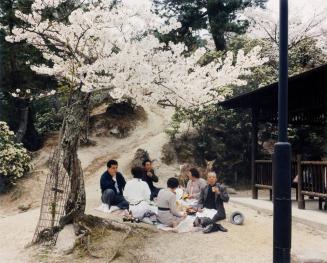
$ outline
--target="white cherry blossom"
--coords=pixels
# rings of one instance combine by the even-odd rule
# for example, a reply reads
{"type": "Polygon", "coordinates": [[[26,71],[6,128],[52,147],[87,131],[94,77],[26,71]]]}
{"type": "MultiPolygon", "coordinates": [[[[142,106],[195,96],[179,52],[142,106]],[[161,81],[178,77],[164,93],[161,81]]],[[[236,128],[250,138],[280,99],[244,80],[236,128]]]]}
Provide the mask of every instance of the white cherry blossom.
{"type": "MultiPolygon", "coordinates": [[[[251,73],[250,68],[262,65],[266,60],[260,57],[260,47],[255,48],[247,54],[241,51],[235,56],[229,52],[224,60],[216,60],[202,67],[198,62],[200,58],[205,54],[206,50],[200,48],[189,56],[185,57],[186,47],[182,44],[175,44],[171,43],[167,46],[159,41],[156,36],[156,32],[167,33],[181,26],[174,17],[167,23],[152,11],[152,5],[148,2],[135,5],[123,1],[112,8],[112,0],[92,1],[82,8],[78,8],[71,13],[67,23],[42,19],[43,8],[55,8],[64,0],[35,0],[32,6],[32,13],[27,15],[17,11],[17,16],[28,24],[28,28],[14,28],[12,36],[7,37],[7,41],[19,41],[24,40],[41,50],[44,58],[53,62],[53,66],[41,65],[31,65],[31,69],[38,73],[53,76],[70,84],[71,88],[80,88],[85,92],[91,92],[98,89],[111,88],[110,92],[113,97],[119,99],[125,96],[129,96],[139,101],[149,101],[154,102],[165,101],[174,106],[197,107],[222,100],[232,91],[225,86],[232,84],[240,85],[245,83],[238,77],[251,73]],[[49,43],[57,48],[56,53],[49,43]]],[[[40,97],[46,96],[40,93],[40,97]]]]}

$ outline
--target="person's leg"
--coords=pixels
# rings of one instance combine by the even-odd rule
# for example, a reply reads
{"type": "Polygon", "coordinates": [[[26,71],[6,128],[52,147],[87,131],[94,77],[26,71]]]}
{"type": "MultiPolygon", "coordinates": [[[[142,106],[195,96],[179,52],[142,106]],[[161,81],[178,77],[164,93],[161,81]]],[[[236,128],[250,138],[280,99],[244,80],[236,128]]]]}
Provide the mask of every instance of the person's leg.
{"type": "Polygon", "coordinates": [[[114,201],[116,206],[123,210],[127,209],[129,208],[129,204],[125,198],[121,195],[117,195],[116,194],[115,199],[114,201]]]}
{"type": "Polygon", "coordinates": [[[218,221],[226,219],[226,216],[225,211],[217,211],[217,212],[212,219],[213,223],[217,222],[218,221]]]}
{"type": "Polygon", "coordinates": [[[112,189],[108,189],[106,190],[102,193],[102,197],[101,198],[102,202],[108,204],[109,208],[113,205],[115,197],[115,193],[112,189]]]}
{"type": "Polygon", "coordinates": [[[226,219],[226,216],[225,211],[220,211],[218,210],[214,217],[212,219],[214,227],[213,229],[217,230],[218,232],[218,230],[224,232],[226,232],[229,231],[220,224],[216,224],[216,222],[222,220],[226,219]]]}

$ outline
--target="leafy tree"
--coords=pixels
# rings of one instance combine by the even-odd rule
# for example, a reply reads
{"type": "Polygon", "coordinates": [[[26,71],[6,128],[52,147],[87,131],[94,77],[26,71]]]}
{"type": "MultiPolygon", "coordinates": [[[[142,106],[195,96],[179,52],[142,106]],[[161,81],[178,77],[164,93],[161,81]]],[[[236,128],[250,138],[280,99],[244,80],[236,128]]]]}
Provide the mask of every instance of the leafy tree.
{"type": "Polygon", "coordinates": [[[201,44],[201,37],[192,35],[193,30],[198,31],[203,29],[208,30],[211,34],[215,44],[216,50],[226,50],[226,35],[232,33],[241,34],[245,33],[250,23],[245,19],[240,18],[237,13],[251,6],[259,6],[264,7],[264,5],[267,0],[188,0],[154,0],[155,3],[159,10],[163,10],[164,16],[169,17],[176,16],[181,24],[182,26],[178,29],[165,36],[162,40],[177,42],[184,42],[187,46],[191,48],[197,45],[201,44]]]}
{"type": "Polygon", "coordinates": [[[25,96],[14,98],[8,94],[18,91],[23,94],[31,94],[45,90],[51,85],[51,81],[47,78],[41,76],[37,76],[29,67],[28,63],[40,63],[44,62],[39,51],[24,41],[17,43],[9,43],[5,41],[5,37],[12,34],[13,28],[17,26],[23,26],[23,22],[14,15],[17,10],[25,12],[29,12],[32,0],[4,0],[0,2],[0,29],[1,65],[1,73],[0,78],[2,98],[1,102],[3,109],[6,113],[1,115],[1,119],[7,121],[12,130],[16,131],[16,142],[22,142],[31,150],[38,148],[40,144],[40,139],[34,127],[34,119],[32,107],[30,99],[25,96]]]}
{"type": "MultiPolygon", "coordinates": [[[[16,133],[15,138],[16,142],[22,142],[30,150],[37,150],[41,145],[41,137],[37,132],[48,128],[42,127],[35,128],[36,115],[38,110],[38,103],[34,104],[35,99],[42,97],[50,91],[56,89],[57,85],[57,81],[52,77],[39,75],[30,69],[30,65],[39,65],[44,64],[51,65],[51,63],[44,59],[40,51],[32,45],[23,40],[18,42],[8,42],[4,39],[13,34],[13,29],[18,27],[23,28],[27,26],[25,21],[22,20],[14,14],[18,11],[28,15],[31,11],[31,7],[34,1],[32,0],[2,0],[0,3],[0,47],[1,51],[0,80],[0,92],[1,96],[0,101],[1,119],[7,121],[10,127],[16,133]],[[12,97],[10,94],[16,94],[12,97]]],[[[43,14],[44,18],[51,19],[51,20],[68,18],[67,15],[78,6],[78,1],[72,0],[63,1],[56,9],[46,9],[43,14]]],[[[50,112],[41,112],[47,116],[52,113],[51,105],[51,101],[43,98],[43,105],[46,104],[50,112]]],[[[38,114],[38,120],[40,120],[40,114],[38,114]]]]}
{"type": "MultiPolygon", "coordinates": [[[[250,168],[250,150],[251,119],[249,113],[232,110],[225,110],[221,108],[212,106],[201,109],[186,109],[180,108],[173,117],[171,127],[168,131],[179,162],[195,162],[199,165],[205,165],[205,160],[216,159],[214,168],[220,175],[221,179],[227,183],[245,181],[250,178],[249,174],[250,168]],[[195,132],[184,132],[180,129],[182,123],[187,123],[195,132]]],[[[278,81],[278,51],[270,39],[252,39],[245,36],[237,36],[228,40],[227,49],[236,52],[241,49],[246,52],[258,45],[262,47],[261,56],[270,58],[268,62],[263,65],[252,70],[252,74],[244,77],[248,84],[241,86],[229,86],[232,90],[231,97],[257,89],[262,86],[278,81]]],[[[289,48],[289,74],[293,75],[318,66],[327,62],[322,49],[318,47],[316,38],[306,38],[306,39],[289,48]]],[[[306,152],[305,159],[312,158],[320,158],[323,154],[324,129],[302,126],[304,127],[290,127],[289,132],[290,139],[294,153],[306,152]]],[[[271,158],[270,154],[263,150],[263,142],[268,141],[274,141],[277,137],[276,129],[273,124],[267,123],[260,125],[259,140],[260,141],[258,158],[271,158]]],[[[210,52],[202,62],[205,64],[213,59],[225,56],[223,52],[210,52]]]]}

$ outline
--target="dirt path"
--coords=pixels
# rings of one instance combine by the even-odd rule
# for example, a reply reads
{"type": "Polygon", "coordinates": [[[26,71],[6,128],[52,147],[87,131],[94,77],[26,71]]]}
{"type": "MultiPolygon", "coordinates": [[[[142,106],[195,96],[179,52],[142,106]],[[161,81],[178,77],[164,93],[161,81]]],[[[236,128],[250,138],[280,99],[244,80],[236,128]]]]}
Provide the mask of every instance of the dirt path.
{"type": "MultiPolygon", "coordinates": [[[[162,145],[167,139],[164,130],[169,122],[170,111],[164,111],[157,107],[145,108],[148,115],[147,121],[140,124],[134,132],[129,137],[124,139],[111,138],[91,138],[98,142],[96,146],[79,149],[79,157],[86,175],[87,213],[95,213],[94,208],[99,205],[99,177],[105,168],[106,161],[111,158],[116,158],[119,162],[120,170],[129,177],[129,164],[132,159],[137,148],[144,148],[148,150],[152,158],[159,159],[162,145]]],[[[24,247],[32,239],[39,215],[40,203],[46,176],[46,163],[49,157],[53,144],[39,153],[35,160],[36,168],[40,174],[39,176],[33,176],[24,182],[18,197],[14,200],[11,195],[0,198],[1,207],[0,212],[0,232],[2,237],[0,240],[0,263],[18,263],[27,262],[28,253],[24,247]],[[33,203],[33,208],[24,213],[19,213],[17,206],[23,203],[33,203]]]]}

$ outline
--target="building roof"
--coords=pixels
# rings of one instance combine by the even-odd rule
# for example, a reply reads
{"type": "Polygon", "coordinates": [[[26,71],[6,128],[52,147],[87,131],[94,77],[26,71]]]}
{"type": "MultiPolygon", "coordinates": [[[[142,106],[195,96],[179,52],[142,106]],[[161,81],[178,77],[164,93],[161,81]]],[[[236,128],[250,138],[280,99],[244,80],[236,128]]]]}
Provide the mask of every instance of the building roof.
{"type": "MultiPolygon", "coordinates": [[[[289,95],[288,99],[289,107],[289,122],[296,124],[312,124],[323,125],[327,124],[327,64],[313,69],[291,77],[289,79],[289,95]]],[[[245,93],[220,103],[218,104],[228,109],[250,109],[257,113],[258,119],[259,121],[272,122],[277,122],[278,96],[278,82],[276,82],[251,92],[245,93]]]]}

